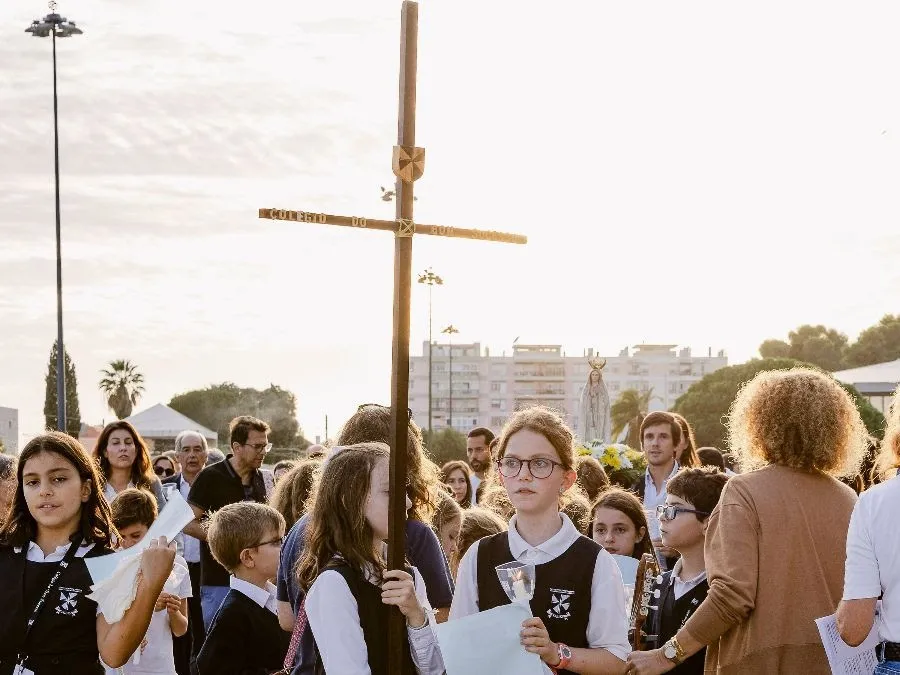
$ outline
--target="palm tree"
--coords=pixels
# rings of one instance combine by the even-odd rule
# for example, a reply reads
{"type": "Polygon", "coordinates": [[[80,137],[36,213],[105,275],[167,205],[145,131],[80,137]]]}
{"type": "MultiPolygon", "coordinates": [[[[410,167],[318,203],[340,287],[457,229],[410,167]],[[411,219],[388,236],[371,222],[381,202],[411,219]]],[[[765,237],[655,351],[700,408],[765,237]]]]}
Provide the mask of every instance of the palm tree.
{"type": "Polygon", "coordinates": [[[143,376],[137,369],[136,365],[127,360],[116,360],[109,363],[109,369],[100,370],[104,376],[99,383],[99,388],[106,398],[108,407],[115,413],[118,419],[123,419],[131,415],[134,407],[140,399],[144,391],[143,376]]]}
{"type": "Polygon", "coordinates": [[[616,401],[611,407],[612,434],[613,438],[618,438],[627,427],[626,444],[635,449],[640,449],[639,428],[648,411],[653,389],[649,389],[642,393],[635,389],[627,389],[622,392],[616,401]]]}

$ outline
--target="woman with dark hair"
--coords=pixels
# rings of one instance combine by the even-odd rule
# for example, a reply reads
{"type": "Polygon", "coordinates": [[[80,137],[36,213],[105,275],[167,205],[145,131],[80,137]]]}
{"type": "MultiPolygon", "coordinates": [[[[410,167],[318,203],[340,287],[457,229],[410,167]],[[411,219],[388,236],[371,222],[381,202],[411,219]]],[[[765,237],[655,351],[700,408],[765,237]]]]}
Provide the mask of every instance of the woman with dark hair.
{"type": "Polygon", "coordinates": [[[109,623],[89,596],[93,582],[84,559],[111,554],[112,539],[116,532],[107,501],[99,495],[100,478],[95,464],[78,441],[60,432],[49,432],[30,440],[20,455],[16,475],[16,490],[9,517],[0,529],[0,589],[0,674],[35,673],[42,675],[104,675],[100,659],[114,669],[123,665],[139,646],[149,626],[155,603],[174,564],[175,548],[161,537],[142,552],[135,599],[118,622],[109,623]]]}
{"type": "Polygon", "coordinates": [[[152,468],[155,475],[161,480],[172,477],[181,470],[174,456],[169,453],[164,453],[153,459],[152,468]]]}
{"type": "Polygon", "coordinates": [[[468,464],[462,461],[457,460],[446,462],[441,468],[440,481],[449,488],[455,501],[463,508],[469,508],[472,504],[472,495],[471,473],[468,464]]]}
{"type": "Polygon", "coordinates": [[[680,467],[697,467],[701,465],[696,450],[696,443],[693,430],[690,424],[682,415],[674,412],[668,412],[678,423],[681,429],[681,440],[677,445],[675,450],[676,456],[676,461],[680,467]]]}
{"type": "Polygon", "coordinates": [[[135,428],[126,420],[119,420],[105,426],[97,441],[93,452],[93,456],[100,470],[103,493],[109,503],[113,500],[118,492],[132,487],[152,492],[157,500],[158,509],[162,510],[167,501],[160,479],[154,474],[147,445],[135,428]]]}

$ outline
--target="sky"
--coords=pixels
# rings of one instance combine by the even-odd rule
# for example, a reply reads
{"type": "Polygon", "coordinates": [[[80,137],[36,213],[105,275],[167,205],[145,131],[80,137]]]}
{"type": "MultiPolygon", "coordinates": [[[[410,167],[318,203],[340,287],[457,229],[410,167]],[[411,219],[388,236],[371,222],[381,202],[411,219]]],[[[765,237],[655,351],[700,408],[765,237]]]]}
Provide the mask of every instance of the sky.
{"type": "MultiPolygon", "coordinates": [[[[562,344],[571,355],[592,347],[607,355],[643,341],[725,350],[732,364],[754,357],[759,343],[805,323],[824,323],[851,336],[898,308],[900,237],[900,123],[898,4],[893,2],[617,3],[580,0],[559,4],[463,0],[421,0],[420,11],[417,144],[426,148],[425,174],[416,184],[418,222],[520,232],[530,237],[527,246],[422,237],[414,239],[414,274],[431,266],[446,282],[434,291],[434,327],[458,326],[457,341],[478,341],[499,354],[514,342],[562,344]]],[[[146,391],[139,409],[223,380],[260,388],[276,383],[297,393],[299,423],[309,438],[332,431],[362,402],[390,400],[393,239],[389,234],[257,219],[264,206],[391,219],[394,205],[380,201],[380,187],[392,184],[391,149],[396,141],[400,2],[389,0],[199,4],[173,0],[62,0],[58,8],[85,32],[58,44],[59,106],[65,344],[77,367],[82,420],[95,424],[112,418],[97,387],[101,368],[113,359],[131,359],[145,375],[146,391]]],[[[56,330],[51,45],[22,31],[49,10],[40,1],[4,0],[0,5],[0,405],[18,408],[25,441],[43,428],[44,375],[56,330]]],[[[411,352],[420,353],[429,328],[426,287],[413,286],[411,352]]]]}

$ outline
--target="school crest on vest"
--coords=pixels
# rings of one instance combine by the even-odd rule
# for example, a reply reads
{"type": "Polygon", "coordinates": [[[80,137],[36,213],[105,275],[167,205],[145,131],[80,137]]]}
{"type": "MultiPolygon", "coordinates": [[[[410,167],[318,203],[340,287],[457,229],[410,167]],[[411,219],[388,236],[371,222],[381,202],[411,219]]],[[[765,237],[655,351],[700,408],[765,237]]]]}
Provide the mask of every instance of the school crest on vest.
{"type": "Polygon", "coordinates": [[[551,588],[551,600],[550,607],[547,612],[548,618],[553,619],[568,620],[571,616],[570,607],[574,591],[570,590],[551,588]]]}
{"type": "Polygon", "coordinates": [[[83,589],[61,587],[58,589],[60,594],[59,603],[55,610],[56,614],[59,614],[73,617],[77,616],[78,612],[77,603],[83,589]]]}

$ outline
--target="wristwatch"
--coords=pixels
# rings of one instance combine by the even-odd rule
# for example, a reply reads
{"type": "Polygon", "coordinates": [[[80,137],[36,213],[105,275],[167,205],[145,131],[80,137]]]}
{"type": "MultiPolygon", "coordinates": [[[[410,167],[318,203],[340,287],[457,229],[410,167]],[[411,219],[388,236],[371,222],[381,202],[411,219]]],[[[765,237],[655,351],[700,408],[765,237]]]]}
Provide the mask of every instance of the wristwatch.
{"type": "Polygon", "coordinates": [[[558,671],[566,668],[570,664],[573,654],[571,648],[567,645],[563,643],[557,643],[557,651],[559,659],[559,663],[554,667],[552,669],[554,673],[558,673],[558,671]]]}
{"type": "Polygon", "coordinates": [[[685,651],[674,636],[663,645],[663,655],[669,660],[676,664],[680,664],[685,658],[685,651]]]}

